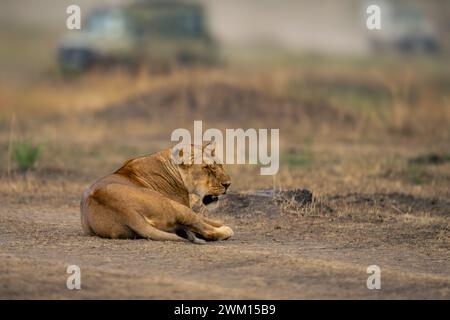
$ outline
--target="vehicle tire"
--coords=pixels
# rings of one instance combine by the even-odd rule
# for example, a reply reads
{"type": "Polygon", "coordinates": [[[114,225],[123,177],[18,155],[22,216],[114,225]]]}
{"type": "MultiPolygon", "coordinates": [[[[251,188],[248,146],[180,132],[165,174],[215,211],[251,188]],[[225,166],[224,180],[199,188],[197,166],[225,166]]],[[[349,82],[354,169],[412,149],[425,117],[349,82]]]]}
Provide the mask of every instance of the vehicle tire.
{"type": "Polygon", "coordinates": [[[94,59],[94,55],[89,50],[85,49],[60,49],[58,53],[58,60],[60,68],[63,72],[67,73],[80,73],[85,71],[89,69],[93,65],[94,59]]]}

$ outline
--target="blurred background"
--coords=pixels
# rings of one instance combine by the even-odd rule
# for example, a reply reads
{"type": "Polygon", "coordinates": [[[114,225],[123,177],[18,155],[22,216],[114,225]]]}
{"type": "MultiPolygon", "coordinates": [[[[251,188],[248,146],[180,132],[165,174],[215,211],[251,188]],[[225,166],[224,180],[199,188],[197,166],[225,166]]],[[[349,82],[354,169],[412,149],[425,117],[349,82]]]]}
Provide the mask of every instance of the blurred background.
{"type": "MultiPolygon", "coordinates": [[[[27,1],[6,1],[2,2],[1,18],[2,56],[2,77],[24,73],[28,75],[52,70],[59,66],[56,55],[58,49],[67,49],[62,53],[71,54],[67,51],[83,50],[85,63],[103,53],[103,59],[132,60],[127,62],[142,63],[137,58],[150,60],[154,55],[177,55],[180,63],[189,63],[188,41],[191,47],[204,45],[201,51],[217,49],[214,54],[226,59],[236,58],[252,60],[263,57],[277,57],[282,60],[281,54],[297,56],[301,54],[342,55],[357,57],[392,52],[408,53],[419,52],[449,54],[449,14],[450,6],[446,0],[426,1],[379,0],[375,1],[358,0],[326,1],[319,3],[306,0],[293,0],[273,1],[269,0],[223,1],[218,0],[142,1],[123,0],[69,1],[40,0],[34,3],[27,1]],[[366,8],[371,4],[378,4],[382,10],[382,31],[368,31],[366,27],[366,8]],[[80,5],[82,13],[82,31],[66,30],[66,8],[72,4],[80,5]],[[168,48],[170,42],[178,43],[168,48]]],[[[212,52],[203,52],[203,62],[212,56],[212,52]]],[[[164,61],[159,56],[159,69],[164,61]]],[[[62,60],[71,58],[63,56],[62,60]]]]}
{"type": "Polygon", "coordinates": [[[204,127],[231,128],[279,128],[281,140],[281,171],[276,177],[262,177],[255,166],[234,166],[229,170],[246,178],[233,183],[235,190],[272,187],[289,188],[303,186],[321,194],[345,191],[407,190],[424,195],[450,195],[450,159],[450,3],[444,0],[428,1],[299,0],[109,1],[14,1],[2,0],[0,14],[0,135],[2,193],[7,199],[46,200],[76,203],[83,188],[94,178],[114,170],[126,159],[169,147],[171,130],[181,127],[192,129],[193,120],[203,120],[204,127]],[[381,30],[368,31],[366,7],[377,3],[381,8],[381,30]],[[82,19],[81,30],[68,30],[66,8],[72,4],[80,5],[82,19]],[[61,198],[69,190],[73,197],[61,198]]]}

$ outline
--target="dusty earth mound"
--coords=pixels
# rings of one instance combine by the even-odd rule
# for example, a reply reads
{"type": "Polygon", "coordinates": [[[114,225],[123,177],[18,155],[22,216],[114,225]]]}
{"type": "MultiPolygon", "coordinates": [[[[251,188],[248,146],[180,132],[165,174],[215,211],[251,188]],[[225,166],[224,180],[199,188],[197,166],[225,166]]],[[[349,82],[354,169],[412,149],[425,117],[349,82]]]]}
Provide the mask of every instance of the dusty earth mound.
{"type": "Polygon", "coordinates": [[[276,123],[280,121],[287,121],[291,123],[297,123],[304,120],[320,122],[329,122],[340,124],[344,123],[351,124],[354,120],[352,116],[323,102],[313,103],[305,103],[293,98],[277,96],[277,95],[252,88],[223,83],[212,83],[201,85],[188,85],[180,87],[166,88],[151,92],[111,105],[95,114],[99,119],[122,121],[126,119],[131,120],[142,120],[147,121],[179,117],[188,121],[199,119],[215,122],[234,123],[238,124],[264,120],[276,123]]]}
{"type": "Polygon", "coordinates": [[[257,190],[251,193],[231,193],[223,196],[222,195],[217,207],[213,211],[218,211],[240,218],[244,217],[248,218],[252,216],[259,216],[269,218],[275,217],[281,215],[284,207],[288,206],[300,209],[311,205],[313,201],[313,196],[310,190],[300,189],[286,191],[282,191],[266,189],[267,190],[257,190]]]}

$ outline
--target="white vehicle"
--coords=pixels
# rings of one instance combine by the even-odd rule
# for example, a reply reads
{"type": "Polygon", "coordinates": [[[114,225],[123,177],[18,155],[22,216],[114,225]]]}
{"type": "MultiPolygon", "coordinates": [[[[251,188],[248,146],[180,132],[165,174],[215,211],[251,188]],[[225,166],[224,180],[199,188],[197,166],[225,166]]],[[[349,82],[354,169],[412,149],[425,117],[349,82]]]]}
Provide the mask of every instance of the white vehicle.
{"type": "Polygon", "coordinates": [[[369,37],[370,43],[373,49],[377,51],[397,51],[403,53],[434,53],[439,50],[438,39],[434,28],[431,22],[426,16],[422,10],[415,6],[403,4],[403,5],[386,2],[381,7],[381,13],[382,29],[375,32],[370,32],[369,37]]]}

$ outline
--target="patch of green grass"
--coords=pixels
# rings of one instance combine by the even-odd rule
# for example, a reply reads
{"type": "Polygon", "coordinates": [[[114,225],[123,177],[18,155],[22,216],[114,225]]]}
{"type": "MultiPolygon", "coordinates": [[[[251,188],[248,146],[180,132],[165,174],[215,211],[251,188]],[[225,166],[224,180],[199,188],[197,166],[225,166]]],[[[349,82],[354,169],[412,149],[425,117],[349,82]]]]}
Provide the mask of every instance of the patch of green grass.
{"type": "Polygon", "coordinates": [[[405,177],[408,182],[412,184],[417,185],[425,184],[430,182],[431,178],[430,176],[422,166],[414,165],[410,165],[406,168],[405,173],[405,177]]]}
{"type": "Polygon", "coordinates": [[[14,143],[13,148],[13,159],[20,171],[25,172],[33,168],[33,167],[40,156],[42,151],[42,145],[38,144],[34,144],[30,139],[25,140],[14,143]]]}
{"type": "Polygon", "coordinates": [[[303,152],[293,153],[287,153],[283,155],[282,156],[282,161],[286,163],[289,167],[303,167],[308,168],[312,166],[313,162],[313,157],[311,153],[312,152],[305,151],[301,151],[303,152]]]}
{"type": "Polygon", "coordinates": [[[428,170],[426,165],[410,161],[405,161],[405,158],[397,157],[386,160],[383,168],[376,177],[386,178],[389,179],[400,180],[406,183],[416,185],[420,185],[427,184],[431,182],[437,178],[428,170]]]}

